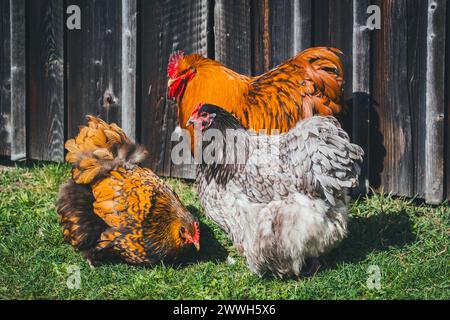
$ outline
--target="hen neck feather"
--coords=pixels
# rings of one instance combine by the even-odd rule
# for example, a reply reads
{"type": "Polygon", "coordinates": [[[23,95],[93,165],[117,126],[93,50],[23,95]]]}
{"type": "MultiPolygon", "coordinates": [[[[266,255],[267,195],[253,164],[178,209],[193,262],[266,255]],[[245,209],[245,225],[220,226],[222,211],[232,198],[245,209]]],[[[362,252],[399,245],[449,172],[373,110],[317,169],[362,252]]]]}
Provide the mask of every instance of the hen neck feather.
{"type": "Polygon", "coordinates": [[[159,192],[155,192],[151,198],[151,208],[142,224],[144,239],[144,245],[151,256],[156,256],[160,259],[170,259],[176,257],[182,241],[177,237],[173,235],[172,229],[178,225],[181,226],[182,208],[179,209],[178,200],[171,190],[168,187],[164,186],[159,192]]]}
{"type": "Polygon", "coordinates": [[[224,186],[233,178],[235,174],[241,171],[245,166],[252,151],[254,144],[253,136],[256,135],[250,131],[247,131],[237,119],[229,115],[219,113],[210,129],[217,130],[221,133],[223,140],[221,141],[213,139],[210,143],[203,143],[203,152],[207,148],[217,150],[222,149],[222,153],[216,158],[214,162],[208,164],[204,163],[201,166],[201,172],[209,184],[214,179],[217,184],[224,186]]]}

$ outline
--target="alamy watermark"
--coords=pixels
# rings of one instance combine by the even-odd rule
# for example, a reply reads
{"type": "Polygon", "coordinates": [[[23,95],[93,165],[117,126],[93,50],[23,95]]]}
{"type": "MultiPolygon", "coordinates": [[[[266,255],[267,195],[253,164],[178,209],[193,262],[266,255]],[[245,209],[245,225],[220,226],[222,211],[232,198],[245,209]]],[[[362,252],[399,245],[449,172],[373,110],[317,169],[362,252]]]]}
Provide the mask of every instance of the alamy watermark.
{"type": "Polygon", "coordinates": [[[365,29],[372,30],[380,30],[381,28],[381,8],[377,5],[371,5],[367,8],[366,13],[371,15],[366,19],[366,25],[361,27],[364,31],[365,29]]]}
{"type": "Polygon", "coordinates": [[[67,29],[72,30],[80,30],[81,28],[81,10],[79,6],[77,5],[71,5],[67,7],[66,12],[69,16],[67,18],[66,23],[67,29]]]}
{"type": "Polygon", "coordinates": [[[66,281],[67,288],[71,290],[76,290],[81,288],[81,271],[79,266],[75,265],[71,265],[67,266],[67,271],[68,277],[66,281]]]}
{"type": "Polygon", "coordinates": [[[381,288],[381,271],[378,265],[370,265],[367,269],[368,276],[366,284],[367,284],[367,288],[371,290],[380,290],[381,288]]]}
{"type": "Polygon", "coordinates": [[[268,165],[273,169],[280,166],[280,150],[281,146],[280,141],[279,130],[272,130],[269,136],[266,130],[262,130],[258,133],[251,130],[247,131],[240,130],[228,129],[224,133],[216,129],[209,129],[204,132],[196,130],[193,137],[195,143],[192,143],[190,131],[178,127],[171,135],[171,141],[175,143],[171,151],[171,159],[173,164],[178,165],[203,164],[209,165],[214,164],[226,164],[243,165],[247,164],[268,165]]]}

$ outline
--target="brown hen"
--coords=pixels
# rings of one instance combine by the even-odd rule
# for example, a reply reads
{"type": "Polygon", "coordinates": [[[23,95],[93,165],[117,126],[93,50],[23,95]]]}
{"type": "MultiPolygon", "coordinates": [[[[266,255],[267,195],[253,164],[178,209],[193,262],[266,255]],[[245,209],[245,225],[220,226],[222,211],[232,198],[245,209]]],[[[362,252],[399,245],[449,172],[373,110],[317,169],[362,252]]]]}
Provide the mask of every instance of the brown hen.
{"type": "Polygon", "coordinates": [[[118,258],[132,264],[153,264],[163,260],[174,260],[183,249],[191,245],[199,249],[199,229],[198,222],[184,206],[169,186],[150,170],[137,165],[146,157],[147,153],[143,148],[131,142],[117,125],[108,123],[88,115],[88,125],[80,128],[80,132],[76,138],[68,140],[65,146],[68,151],[66,159],[72,166],[72,179],[61,187],[57,207],[65,241],[84,254],[92,265],[107,259],[118,258]]]}

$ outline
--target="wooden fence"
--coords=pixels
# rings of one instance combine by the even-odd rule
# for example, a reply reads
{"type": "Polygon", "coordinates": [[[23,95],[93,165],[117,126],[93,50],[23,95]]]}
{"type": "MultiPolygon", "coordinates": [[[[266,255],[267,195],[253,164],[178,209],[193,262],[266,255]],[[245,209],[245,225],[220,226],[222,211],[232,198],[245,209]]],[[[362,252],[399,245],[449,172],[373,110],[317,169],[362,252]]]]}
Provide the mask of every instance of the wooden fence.
{"type": "Polygon", "coordinates": [[[171,141],[170,136],[177,123],[175,105],[166,99],[166,67],[171,51],[182,49],[188,53],[197,52],[218,60],[236,71],[247,74],[258,74],[273,67],[307,47],[322,45],[338,47],[345,53],[345,100],[350,106],[344,121],[353,139],[364,147],[367,157],[363,171],[363,189],[367,184],[401,196],[417,196],[432,204],[450,197],[450,135],[449,78],[450,52],[445,34],[449,35],[450,10],[445,0],[166,0],[0,0],[0,156],[14,160],[29,159],[62,161],[64,155],[63,140],[74,135],[87,114],[98,114],[108,121],[116,121],[131,136],[148,147],[152,155],[148,164],[160,174],[189,178],[193,176],[193,168],[173,166],[170,160],[171,141]],[[72,4],[81,8],[81,30],[66,29],[67,9],[72,4]],[[365,26],[372,12],[368,11],[369,5],[377,5],[381,10],[381,29],[371,30],[365,26]]]}

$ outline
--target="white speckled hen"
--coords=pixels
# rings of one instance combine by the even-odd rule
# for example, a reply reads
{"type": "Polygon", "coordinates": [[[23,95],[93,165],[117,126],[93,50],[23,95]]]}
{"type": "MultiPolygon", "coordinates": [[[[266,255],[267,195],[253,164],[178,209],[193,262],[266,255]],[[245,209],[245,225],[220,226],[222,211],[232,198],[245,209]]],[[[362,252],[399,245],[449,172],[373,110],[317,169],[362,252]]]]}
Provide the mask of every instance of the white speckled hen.
{"type": "Polygon", "coordinates": [[[187,124],[193,124],[197,132],[202,132],[204,141],[206,135],[215,136],[209,144],[203,143],[203,156],[213,155],[199,167],[197,175],[197,187],[205,214],[218,224],[229,236],[238,250],[247,260],[250,269],[259,275],[272,274],[280,277],[299,276],[306,259],[318,257],[336,246],[347,234],[347,190],[358,184],[359,164],[362,160],[363,150],[357,145],[350,143],[348,136],[334,117],[317,116],[301,121],[288,132],[278,135],[265,135],[247,131],[233,115],[218,106],[203,104],[194,109],[187,124]],[[230,140],[230,134],[236,136],[230,140]],[[227,138],[220,139],[221,135],[227,138]]]}

